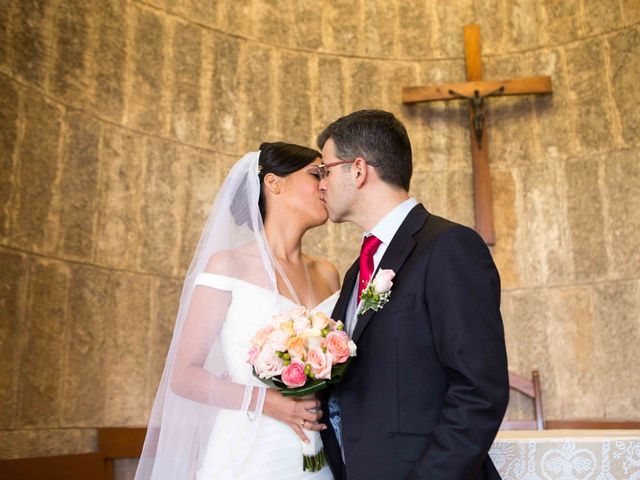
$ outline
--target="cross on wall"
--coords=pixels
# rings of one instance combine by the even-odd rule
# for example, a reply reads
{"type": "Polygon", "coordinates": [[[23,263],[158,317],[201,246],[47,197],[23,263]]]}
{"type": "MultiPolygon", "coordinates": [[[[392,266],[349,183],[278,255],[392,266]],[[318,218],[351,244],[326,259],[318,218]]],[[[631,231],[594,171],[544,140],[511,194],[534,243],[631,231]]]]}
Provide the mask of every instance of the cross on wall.
{"type": "Polygon", "coordinates": [[[491,181],[488,158],[488,137],[485,130],[486,120],[485,99],[492,96],[536,94],[546,94],[552,92],[551,80],[550,76],[527,77],[493,81],[482,80],[480,25],[464,25],[465,61],[466,65],[467,81],[458,83],[431,84],[423,86],[403,87],[402,100],[405,104],[463,99],[469,101],[469,116],[470,120],[475,228],[488,245],[495,245],[496,240],[494,224],[491,181]]]}

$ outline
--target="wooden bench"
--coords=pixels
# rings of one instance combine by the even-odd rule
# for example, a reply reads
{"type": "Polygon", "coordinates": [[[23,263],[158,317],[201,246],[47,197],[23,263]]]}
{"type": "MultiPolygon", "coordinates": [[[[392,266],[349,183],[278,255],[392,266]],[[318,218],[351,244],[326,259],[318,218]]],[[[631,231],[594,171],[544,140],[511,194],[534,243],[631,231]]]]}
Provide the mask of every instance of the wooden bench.
{"type": "Polygon", "coordinates": [[[5,479],[36,480],[112,480],[114,476],[114,463],[117,458],[140,458],[146,433],[146,427],[133,428],[97,428],[99,452],[82,454],[18,459],[0,460],[0,478],[5,479]]]}
{"type": "MultiPolygon", "coordinates": [[[[139,458],[146,434],[146,427],[137,428],[97,428],[98,435],[99,451],[95,453],[46,457],[4,460],[0,460],[0,479],[42,480],[114,480],[114,463],[116,459],[131,458],[139,458]]],[[[555,421],[551,420],[545,422],[545,429],[640,429],[640,422],[608,421],[555,421]]]]}

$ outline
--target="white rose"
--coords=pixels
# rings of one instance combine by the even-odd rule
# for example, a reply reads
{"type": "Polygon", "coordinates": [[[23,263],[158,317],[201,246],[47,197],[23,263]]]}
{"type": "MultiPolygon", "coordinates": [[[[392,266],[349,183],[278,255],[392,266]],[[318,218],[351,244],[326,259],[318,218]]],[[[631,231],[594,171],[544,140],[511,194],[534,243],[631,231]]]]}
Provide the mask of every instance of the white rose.
{"type": "Polygon", "coordinates": [[[303,333],[311,327],[311,325],[308,317],[304,316],[300,317],[297,317],[293,319],[293,327],[296,334],[301,334],[303,333]]]}
{"type": "Polygon", "coordinates": [[[392,280],[395,276],[394,270],[386,269],[381,269],[375,277],[373,283],[374,288],[377,293],[385,293],[391,290],[393,284],[392,280]]]}
{"type": "Polygon", "coordinates": [[[278,314],[272,316],[272,320],[271,325],[275,328],[280,328],[281,324],[289,321],[289,316],[284,314],[278,314]]]}
{"type": "Polygon", "coordinates": [[[266,343],[275,350],[282,352],[286,350],[287,342],[291,335],[287,332],[282,330],[273,330],[267,338],[266,343]]]}
{"type": "Polygon", "coordinates": [[[357,348],[356,344],[351,340],[348,343],[349,353],[351,357],[356,356],[356,352],[357,348]]]}
{"type": "Polygon", "coordinates": [[[307,343],[309,348],[321,348],[323,345],[325,340],[322,336],[320,331],[314,331],[311,330],[307,331],[307,343]],[[309,332],[314,332],[314,334],[309,334],[309,332]]]}

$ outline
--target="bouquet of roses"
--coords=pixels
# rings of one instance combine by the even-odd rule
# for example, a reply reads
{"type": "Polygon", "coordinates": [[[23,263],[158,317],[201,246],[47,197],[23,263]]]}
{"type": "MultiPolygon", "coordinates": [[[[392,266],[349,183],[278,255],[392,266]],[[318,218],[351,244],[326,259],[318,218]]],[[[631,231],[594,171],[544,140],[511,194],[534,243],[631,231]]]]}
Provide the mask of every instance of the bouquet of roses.
{"type": "MultiPolygon", "coordinates": [[[[351,358],[356,355],[356,345],[344,331],[344,323],[332,319],[322,312],[309,313],[306,308],[300,307],[286,313],[273,316],[271,323],[259,330],[251,341],[248,363],[252,365],[254,374],[272,388],[277,388],[286,396],[303,396],[320,391],[332,383],[337,383],[345,373],[351,358]]],[[[325,461],[319,432],[304,430],[310,441],[309,445],[303,444],[304,470],[317,471],[324,465],[325,461]]]]}

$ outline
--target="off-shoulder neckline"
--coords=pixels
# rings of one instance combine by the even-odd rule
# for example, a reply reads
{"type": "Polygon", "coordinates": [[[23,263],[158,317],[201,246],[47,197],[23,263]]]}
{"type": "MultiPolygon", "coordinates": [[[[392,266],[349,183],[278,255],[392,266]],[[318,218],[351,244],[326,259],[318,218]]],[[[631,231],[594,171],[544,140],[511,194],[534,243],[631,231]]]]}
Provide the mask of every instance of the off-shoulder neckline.
{"type": "MultiPolygon", "coordinates": [[[[272,293],[271,290],[256,284],[236,277],[232,277],[225,275],[206,272],[202,272],[199,276],[201,275],[214,276],[223,278],[231,280],[235,282],[239,282],[248,286],[256,288],[261,290],[265,292],[272,293]]],[[[278,292],[278,296],[295,306],[303,306],[311,312],[317,309],[326,303],[330,300],[339,295],[340,290],[338,290],[312,308],[302,305],[300,305],[290,298],[278,292]]]]}

